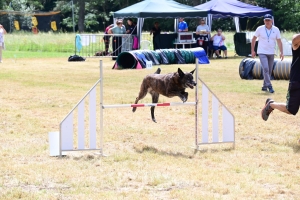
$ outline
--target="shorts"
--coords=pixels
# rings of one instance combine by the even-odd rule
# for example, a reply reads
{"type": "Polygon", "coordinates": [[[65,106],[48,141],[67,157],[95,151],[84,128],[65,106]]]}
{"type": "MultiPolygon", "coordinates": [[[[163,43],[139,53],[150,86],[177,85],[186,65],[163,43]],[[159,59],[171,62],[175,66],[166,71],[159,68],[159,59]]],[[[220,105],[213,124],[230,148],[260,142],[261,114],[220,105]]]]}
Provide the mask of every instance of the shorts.
{"type": "Polygon", "coordinates": [[[287,97],[286,107],[289,112],[294,115],[296,115],[299,109],[300,103],[300,82],[290,82],[289,84],[289,88],[287,93],[287,97]]]}
{"type": "Polygon", "coordinates": [[[219,50],[224,50],[222,51],[227,50],[226,46],[222,45],[223,46],[213,46],[213,49],[214,51],[219,50]]]}

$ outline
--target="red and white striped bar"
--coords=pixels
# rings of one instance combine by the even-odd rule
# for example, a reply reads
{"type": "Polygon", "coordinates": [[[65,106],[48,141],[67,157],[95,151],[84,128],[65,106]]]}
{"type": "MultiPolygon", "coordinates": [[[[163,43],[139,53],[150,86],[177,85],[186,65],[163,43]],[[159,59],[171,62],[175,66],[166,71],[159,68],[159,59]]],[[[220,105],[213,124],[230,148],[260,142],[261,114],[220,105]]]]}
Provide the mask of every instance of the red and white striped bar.
{"type": "Polygon", "coordinates": [[[186,103],[180,102],[172,102],[170,103],[152,103],[136,104],[119,104],[107,105],[103,105],[102,107],[103,109],[108,108],[116,108],[133,107],[150,107],[154,106],[157,107],[161,106],[159,107],[174,106],[183,106],[196,105],[196,102],[184,102],[186,103]]]}

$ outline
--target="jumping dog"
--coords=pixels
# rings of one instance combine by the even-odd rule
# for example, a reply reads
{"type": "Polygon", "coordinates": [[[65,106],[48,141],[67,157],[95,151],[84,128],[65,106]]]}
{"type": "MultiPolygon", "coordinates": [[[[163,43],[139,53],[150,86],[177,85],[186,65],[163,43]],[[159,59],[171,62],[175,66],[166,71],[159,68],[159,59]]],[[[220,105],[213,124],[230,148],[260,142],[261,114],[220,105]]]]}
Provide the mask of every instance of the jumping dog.
{"type": "MultiPolygon", "coordinates": [[[[160,94],[169,98],[177,96],[184,102],[186,102],[188,98],[188,93],[184,91],[187,87],[193,89],[196,83],[193,79],[193,74],[195,70],[188,72],[183,72],[179,67],[177,72],[165,74],[166,75],[160,74],[161,70],[159,67],[154,74],[147,75],[143,80],[141,85],[139,94],[134,103],[137,104],[139,100],[143,99],[147,93],[150,93],[152,97],[152,103],[157,103],[159,98],[160,94]]],[[[156,122],[154,114],[155,106],[151,106],[151,116],[153,121],[156,122]]],[[[132,110],[134,113],[136,110],[136,106],[132,110]]]]}

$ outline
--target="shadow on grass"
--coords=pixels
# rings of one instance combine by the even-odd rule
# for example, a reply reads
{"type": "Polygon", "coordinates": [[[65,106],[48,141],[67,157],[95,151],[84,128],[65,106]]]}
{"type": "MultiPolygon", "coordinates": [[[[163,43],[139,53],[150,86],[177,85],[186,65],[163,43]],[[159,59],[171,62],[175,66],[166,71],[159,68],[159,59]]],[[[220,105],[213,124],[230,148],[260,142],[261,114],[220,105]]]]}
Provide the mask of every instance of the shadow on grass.
{"type": "Polygon", "coordinates": [[[68,160],[71,159],[78,161],[85,160],[83,161],[88,161],[92,160],[97,159],[100,157],[96,155],[86,154],[85,155],[81,154],[79,155],[71,154],[69,155],[62,155],[62,157],[57,157],[59,158],[68,160]]]}
{"type": "Polygon", "coordinates": [[[183,158],[190,159],[194,158],[194,156],[198,153],[205,153],[209,152],[212,153],[216,153],[224,151],[229,151],[233,150],[233,148],[217,149],[207,149],[209,148],[203,149],[194,149],[193,154],[191,155],[184,154],[179,152],[166,151],[162,150],[158,150],[157,148],[150,146],[147,145],[139,148],[134,146],[134,150],[138,153],[150,152],[151,153],[166,156],[178,157],[183,158]]]}
{"type": "Polygon", "coordinates": [[[300,145],[298,141],[298,145],[297,142],[295,145],[295,143],[288,145],[293,148],[293,152],[296,153],[300,153],[300,145]]]}
{"type": "MultiPolygon", "coordinates": [[[[258,91],[260,92],[254,92],[251,94],[255,95],[268,96],[272,95],[270,94],[272,93],[266,92],[260,91],[262,92],[258,91]]],[[[260,88],[259,87],[259,89],[260,89],[260,88]]]]}
{"type": "Polygon", "coordinates": [[[157,148],[150,146],[144,146],[141,148],[135,147],[134,145],[134,149],[137,153],[141,153],[148,152],[155,154],[162,155],[166,156],[165,155],[169,156],[178,157],[184,158],[191,159],[195,156],[193,155],[186,155],[182,153],[178,152],[174,153],[175,152],[168,151],[158,150],[157,148]]]}
{"type": "Polygon", "coordinates": [[[300,140],[299,138],[297,142],[293,141],[295,140],[291,141],[288,141],[283,144],[286,146],[292,148],[294,153],[300,153],[300,140]]]}

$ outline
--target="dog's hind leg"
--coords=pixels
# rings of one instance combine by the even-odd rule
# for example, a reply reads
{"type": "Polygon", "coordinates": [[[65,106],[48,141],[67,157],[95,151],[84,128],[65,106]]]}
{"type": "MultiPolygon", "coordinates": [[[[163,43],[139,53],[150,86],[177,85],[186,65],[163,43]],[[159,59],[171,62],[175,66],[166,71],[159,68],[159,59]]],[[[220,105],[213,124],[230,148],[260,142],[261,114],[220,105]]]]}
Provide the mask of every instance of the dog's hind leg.
{"type": "MultiPolygon", "coordinates": [[[[159,93],[153,92],[151,92],[152,98],[152,103],[158,103],[159,95],[159,93]]],[[[155,106],[153,106],[149,109],[151,110],[151,115],[152,121],[156,123],[156,120],[154,114],[155,106]]]]}

